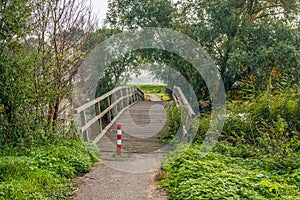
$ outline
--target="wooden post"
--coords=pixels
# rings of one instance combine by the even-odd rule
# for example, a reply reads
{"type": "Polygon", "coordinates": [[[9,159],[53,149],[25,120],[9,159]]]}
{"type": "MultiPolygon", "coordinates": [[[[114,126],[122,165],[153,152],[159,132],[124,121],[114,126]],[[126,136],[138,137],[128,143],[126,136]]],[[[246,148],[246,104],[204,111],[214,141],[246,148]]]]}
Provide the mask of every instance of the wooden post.
{"type": "MultiPolygon", "coordinates": [[[[111,107],[110,109],[107,114],[108,114],[108,119],[110,123],[112,121],[111,112],[111,107]]],[[[111,103],[110,96],[107,97],[107,102],[109,108],[111,105],[111,103]]]]}
{"type": "MultiPolygon", "coordinates": [[[[100,116],[101,114],[101,101],[100,101],[98,102],[97,103],[97,108],[96,106],[97,111],[99,114],[100,116]]],[[[103,128],[102,125],[102,118],[100,117],[101,118],[97,121],[99,121],[100,130],[101,132],[103,128]]]]}
{"type": "Polygon", "coordinates": [[[131,97],[131,88],[132,87],[128,88],[128,105],[131,105],[132,102],[131,97]]]}
{"type": "MultiPolygon", "coordinates": [[[[123,97],[126,97],[127,93],[127,89],[125,87],[123,90],[123,97]]],[[[123,107],[124,109],[127,105],[126,106],[127,99],[125,99],[127,98],[123,99],[123,107]]]]}
{"type": "Polygon", "coordinates": [[[128,105],[131,105],[132,102],[131,97],[131,88],[132,87],[128,88],[128,105]]]}
{"type": "Polygon", "coordinates": [[[138,99],[136,86],[134,89],[134,101],[135,103],[138,99]]]}
{"type": "MultiPolygon", "coordinates": [[[[121,107],[120,112],[124,107],[124,100],[121,100],[121,107]]],[[[124,97],[123,96],[123,89],[124,88],[120,89],[120,98],[124,97]]]]}
{"type": "MultiPolygon", "coordinates": [[[[116,93],[115,91],[112,95],[112,102],[110,103],[114,103],[115,102],[117,98],[116,97],[116,93]]],[[[116,112],[117,114],[117,105],[113,107],[113,115],[112,113],[113,117],[117,115],[116,112]]]]}
{"type": "Polygon", "coordinates": [[[135,89],[136,88],[132,87],[132,101],[135,102],[135,89]]]}
{"type": "MultiPolygon", "coordinates": [[[[85,110],[84,110],[80,113],[82,126],[84,126],[86,123],[86,117],[85,110]]],[[[81,131],[82,135],[84,141],[88,142],[89,141],[88,134],[88,129],[84,130],[86,131],[81,131]]]]}
{"type": "MultiPolygon", "coordinates": [[[[126,97],[127,96],[128,92],[127,87],[126,89],[125,87],[123,96],[126,97]]],[[[128,99],[126,98],[124,100],[124,107],[128,106],[128,99]]]]}
{"type": "Polygon", "coordinates": [[[126,102],[126,106],[129,106],[130,104],[130,88],[126,88],[126,97],[127,95],[126,102]]]}
{"type": "Polygon", "coordinates": [[[132,86],[130,89],[130,92],[131,104],[134,103],[134,90],[132,86]]]}

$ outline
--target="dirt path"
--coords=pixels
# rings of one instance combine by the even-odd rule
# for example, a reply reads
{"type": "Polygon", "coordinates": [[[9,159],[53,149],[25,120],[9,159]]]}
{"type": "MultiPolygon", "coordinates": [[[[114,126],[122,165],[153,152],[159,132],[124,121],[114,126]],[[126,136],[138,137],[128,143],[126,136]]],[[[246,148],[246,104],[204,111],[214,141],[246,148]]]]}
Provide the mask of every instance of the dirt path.
{"type": "Polygon", "coordinates": [[[118,119],[117,123],[123,123],[123,139],[122,143],[123,149],[123,157],[116,157],[115,153],[116,149],[116,126],[115,124],[97,144],[100,149],[102,162],[89,173],[78,179],[84,185],[77,191],[74,199],[79,200],[93,200],[145,200],[167,200],[168,196],[155,182],[155,176],[159,169],[164,155],[166,151],[163,144],[160,141],[161,134],[163,134],[166,117],[162,102],[140,102],[133,106],[118,119]]]}
{"type": "Polygon", "coordinates": [[[84,182],[84,186],[76,193],[76,197],[73,199],[80,200],[142,200],[146,199],[159,200],[167,200],[168,196],[165,192],[161,191],[154,181],[154,176],[155,172],[147,173],[140,173],[136,174],[123,172],[121,171],[115,170],[103,164],[101,164],[91,172],[80,178],[79,179],[84,182]]]}

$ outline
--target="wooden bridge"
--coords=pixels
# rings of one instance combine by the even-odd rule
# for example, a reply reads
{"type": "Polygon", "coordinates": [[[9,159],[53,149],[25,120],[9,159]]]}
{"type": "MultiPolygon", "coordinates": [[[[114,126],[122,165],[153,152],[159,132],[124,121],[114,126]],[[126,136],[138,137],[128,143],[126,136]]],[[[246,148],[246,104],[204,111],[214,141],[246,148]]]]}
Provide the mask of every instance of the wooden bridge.
{"type": "MultiPolygon", "coordinates": [[[[151,199],[164,200],[168,199],[168,195],[160,192],[154,191],[150,188],[155,188],[153,177],[156,174],[153,172],[160,168],[165,152],[169,150],[167,146],[161,142],[161,137],[166,129],[165,125],[167,120],[166,109],[169,103],[163,101],[150,94],[150,101],[145,100],[145,95],[138,87],[132,86],[121,86],[95,99],[90,102],[75,109],[75,113],[81,118],[81,123],[80,132],[84,140],[93,142],[98,146],[101,152],[101,165],[80,179],[86,183],[75,199],[77,200],[86,199],[124,199],[124,194],[126,194],[126,199],[151,199]],[[124,154],[120,157],[116,155],[117,123],[122,123],[123,127],[123,136],[122,145],[124,154]]],[[[193,110],[182,91],[179,87],[174,87],[173,92],[173,99],[183,108],[182,112],[186,117],[182,118],[188,122],[196,115],[193,110]]],[[[188,133],[189,129],[189,123],[185,123],[182,127],[182,135],[183,139],[188,133]]]]}
{"type": "MultiPolygon", "coordinates": [[[[81,125],[80,132],[84,140],[92,142],[97,145],[102,153],[101,158],[111,161],[113,158],[112,153],[116,151],[116,131],[117,123],[122,123],[123,129],[122,147],[127,156],[135,153],[146,154],[152,153],[157,154],[162,154],[167,150],[161,140],[161,138],[166,128],[165,125],[167,120],[166,109],[169,103],[160,100],[159,98],[150,98],[150,102],[145,100],[145,95],[137,86],[120,86],[105,94],[75,109],[75,114],[80,115],[81,121],[81,125]]],[[[190,127],[189,123],[195,114],[187,99],[182,91],[179,87],[174,86],[173,93],[174,100],[183,108],[182,111],[184,123],[182,126],[182,138],[187,138],[188,132],[190,127]]]]}

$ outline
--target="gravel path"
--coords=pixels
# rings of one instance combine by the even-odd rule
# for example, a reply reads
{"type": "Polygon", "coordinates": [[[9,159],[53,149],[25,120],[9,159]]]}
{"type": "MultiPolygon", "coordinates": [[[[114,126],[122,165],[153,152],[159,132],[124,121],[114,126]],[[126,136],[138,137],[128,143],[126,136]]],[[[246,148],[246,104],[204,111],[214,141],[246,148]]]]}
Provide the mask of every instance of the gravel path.
{"type": "Polygon", "coordinates": [[[165,200],[169,199],[168,194],[159,187],[155,182],[155,177],[159,170],[164,154],[166,151],[161,142],[160,144],[160,139],[163,129],[155,130],[154,126],[158,127],[164,124],[166,116],[162,106],[162,102],[140,102],[133,106],[118,119],[117,123],[121,122],[123,125],[123,148],[124,155],[121,157],[115,157],[116,143],[116,126],[115,124],[97,144],[100,149],[102,162],[89,173],[77,179],[82,186],[77,190],[73,199],[78,200],[165,200]]]}
{"type": "Polygon", "coordinates": [[[167,193],[159,189],[159,187],[155,184],[154,180],[155,172],[147,173],[135,173],[137,174],[123,172],[121,171],[115,170],[103,164],[101,164],[91,172],[78,179],[84,182],[84,186],[80,190],[76,192],[76,195],[74,199],[79,200],[145,200],[149,199],[154,200],[167,200],[168,198],[167,193]]]}

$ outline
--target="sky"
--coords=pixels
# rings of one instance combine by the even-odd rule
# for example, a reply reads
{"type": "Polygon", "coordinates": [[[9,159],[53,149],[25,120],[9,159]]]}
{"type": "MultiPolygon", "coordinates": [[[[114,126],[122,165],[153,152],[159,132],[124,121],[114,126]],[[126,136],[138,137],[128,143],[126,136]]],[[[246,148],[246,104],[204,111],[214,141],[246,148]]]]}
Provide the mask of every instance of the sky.
{"type": "Polygon", "coordinates": [[[94,11],[97,15],[99,19],[99,25],[101,26],[106,15],[108,3],[108,0],[92,0],[92,6],[94,11]]]}

